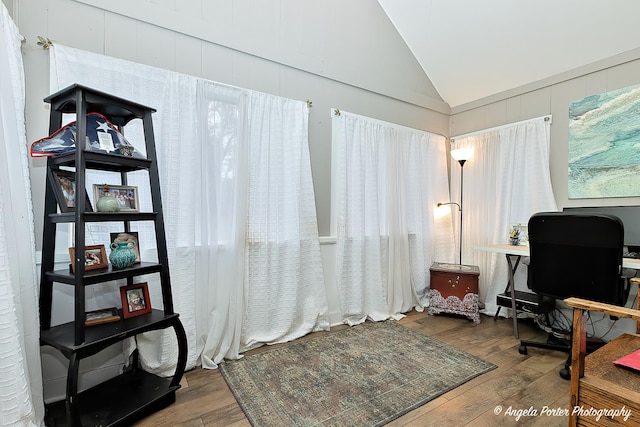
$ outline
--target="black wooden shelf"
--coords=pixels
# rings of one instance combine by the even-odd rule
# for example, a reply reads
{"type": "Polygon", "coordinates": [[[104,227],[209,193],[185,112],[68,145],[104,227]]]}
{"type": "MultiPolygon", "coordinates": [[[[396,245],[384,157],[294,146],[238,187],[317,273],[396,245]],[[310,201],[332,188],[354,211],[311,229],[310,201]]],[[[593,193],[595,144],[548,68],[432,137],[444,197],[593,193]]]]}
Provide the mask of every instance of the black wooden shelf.
{"type": "Polygon", "coordinates": [[[146,106],[127,100],[78,84],[74,84],[45,98],[44,101],[50,104],[52,111],[69,114],[76,113],[80,110],[84,109],[87,111],[99,113],[109,118],[111,122],[118,126],[122,126],[134,119],[139,118],[143,118],[147,112],[157,112],[154,108],[146,106]],[[79,103],[76,94],[83,94],[79,103]]]}
{"type": "MultiPolygon", "coordinates": [[[[87,169],[96,169],[108,171],[123,172],[128,172],[149,169],[151,166],[151,161],[146,158],[141,158],[91,151],[84,150],[84,157],[87,169]]],[[[76,162],[76,156],[75,151],[59,155],[52,158],[52,165],[74,167],[76,162]]]]}
{"type": "MultiPolygon", "coordinates": [[[[172,386],[169,379],[160,377],[140,370],[125,373],[88,390],[78,393],[75,399],[75,405],[77,409],[78,424],[84,426],[119,426],[130,425],[132,419],[138,419],[157,411],[175,402],[175,393],[181,385],[172,386]]],[[[45,423],[49,426],[68,426],[65,401],[60,401],[46,405],[45,423]]]]}
{"type": "MultiPolygon", "coordinates": [[[[121,279],[131,277],[132,275],[139,276],[147,274],[160,272],[163,268],[162,264],[145,262],[142,262],[125,268],[119,269],[114,269],[110,263],[107,268],[85,271],[81,285],[86,286],[108,281],[121,279]]],[[[46,272],[46,277],[52,281],[72,285],[76,285],[76,276],[69,269],[46,272]]]]}
{"type": "MultiPolygon", "coordinates": [[[[84,141],[87,136],[86,115],[90,113],[101,113],[122,132],[122,126],[135,119],[141,120],[144,135],[147,158],[77,149],[73,152],[47,157],[47,185],[45,189],[42,262],[40,281],[40,344],[58,349],[68,360],[65,398],[59,402],[47,403],[45,419],[48,426],[110,426],[127,425],[144,416],[165,407],[173,402],[186,366],[187,350],[186,335],[178,314],[174,313],[156,153],[152,119],[154,109],[76,84],[47,97],[45,101],[51,104],[49,129],[51,134],[62,127],[63,114],[76,114],[77,141],[84,141]],[[57,224],[75,224],[74,243],[76,253],[84,253],[86,246],[86,223],[114,222],[120,223],[122,231],[129,232],[132,221],[152,221],[155,228],[157,262],[142,262],[117,270],[111,265],[105,268],[86,271],[84,261],[79,258],[72,260],[77,276],[70,267],[55,271],[56,237],[57,224]],[[176,337],[177,359],[174,375],[170,378],[163,378],[142,370],[136,348],[131,357],[130,370],[84,391],[79,391],[80,361],[126,339],[152,330],[163,330],[173,328],[176,337]],[[58,213],[59,207],[55,192],[58,185],[53,172],[66,169],[74,169],[76,186],[81,189],[86,188],[86,171],[91,170],[113,172],[115,184],[127,185],[129,172],[147,171],[151,200],[150,212],[92,212],[81,197],[72,212],[58,213]],[[85,325],[86,309],[86,286],[117,280],[126,280],[127,285],[133,285],[139,276],[153,274],[158,279],[163,301],[148,313],[124,319],[120,310],[120,320],[89,326],[85,325]],[[73,322],[51,326],[54,283],[73,286],[73,322]]],[[[148,285],[157,285],[155,280],[148,285]]]]}
{"type": "Polygon", "coordinates": [[[173,325],[176,321],[178,314],[165,315],[162,310],[154,310],[147,314],[117,321],[86,327],[85,332],[85,342],[79,345],[74,344],[74,323],[71,322],[52,327],[48,330],[42,331],[40,339],[42,345],[48,345],[60,350],[66,357],[76,352],[80,358],[88,357],[107,347],[128,337],[152,330],[163,329],[173,325]]]}
{"type": "MultiPolygon", "coordinates": [[[[84,222],[110,222],[133,221],[154,221],[158,216],[158,212],[144,212],[140,213],[124,212],[104,213],[106,212],[84,212],[82,215],[84,222]]],[[[52,213],[47,216],[50,222],[57,223],[71,223],[75,222],[75,212],[68,212],[66,213],[52,213]]]]}

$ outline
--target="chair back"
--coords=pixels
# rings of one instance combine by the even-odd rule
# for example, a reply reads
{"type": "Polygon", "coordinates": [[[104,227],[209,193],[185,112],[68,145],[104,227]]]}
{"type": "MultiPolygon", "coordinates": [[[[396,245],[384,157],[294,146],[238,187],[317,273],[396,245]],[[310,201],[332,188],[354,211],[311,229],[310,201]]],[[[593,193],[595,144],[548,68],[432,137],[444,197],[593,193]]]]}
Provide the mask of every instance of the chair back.
{"type": "Polygon", "coordinates": [[[530,263],[528,271],[528,285],[535,293],[559,299],[577,297],[617,305],[625,305],[625,284],[622,276],[622,267],[624,230],[622,221],[617,216],[602,214],[581,214],[562,212],[535,213],[530,219],[528,225],[530,252],[530,263]]]}

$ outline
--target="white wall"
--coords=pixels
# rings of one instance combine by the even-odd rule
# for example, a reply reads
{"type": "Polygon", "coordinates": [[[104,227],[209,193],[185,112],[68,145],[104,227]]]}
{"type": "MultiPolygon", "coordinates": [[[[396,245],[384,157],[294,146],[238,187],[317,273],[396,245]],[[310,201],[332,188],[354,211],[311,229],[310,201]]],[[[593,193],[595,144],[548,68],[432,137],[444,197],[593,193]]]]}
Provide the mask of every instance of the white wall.
{"type": "Polygon", "coordinates": [[[2,0],[2,4],[3,2],[7,8],[8,12],[9,12],[10,16],[13,16],[13,4],[11,0],[2,0]]]}

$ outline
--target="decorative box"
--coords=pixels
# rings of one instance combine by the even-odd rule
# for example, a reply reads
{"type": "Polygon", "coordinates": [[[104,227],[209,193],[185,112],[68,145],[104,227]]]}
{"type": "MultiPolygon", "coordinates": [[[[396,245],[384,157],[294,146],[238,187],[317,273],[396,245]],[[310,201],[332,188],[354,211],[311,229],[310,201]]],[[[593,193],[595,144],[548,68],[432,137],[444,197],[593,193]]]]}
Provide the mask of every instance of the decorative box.
{"type": "Polygon", "coordinates": [[[478,266],[434,262],[430,269],[430,285],[429,314],[434,314],[447,313],[465,316],[476,323],[480,322],[478,302],[478,288],[479,270],[478,266]]]}

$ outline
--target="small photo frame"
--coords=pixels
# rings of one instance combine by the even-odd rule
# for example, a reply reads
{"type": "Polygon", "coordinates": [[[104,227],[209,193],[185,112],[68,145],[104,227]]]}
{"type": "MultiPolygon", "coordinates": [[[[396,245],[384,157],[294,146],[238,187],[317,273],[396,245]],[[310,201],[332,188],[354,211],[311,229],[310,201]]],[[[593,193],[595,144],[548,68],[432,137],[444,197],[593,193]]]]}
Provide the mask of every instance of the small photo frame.
{"type": "Polygon", "coordinates": [[[127,232],[129,233],[123,232],[119,233],[115,232],[110,233],[111,243],[127,242],[131,242],[133,244],[133,248],[136,254],[136,258],[134,263],[139,263],[141,262],[138,236],[138,232],[127,232]]]}
{"type": "Polygon", "coordinates": [[[95,203],[102,197],[106,195],[111,195],[119,202],[120,208],[120,212],[139,212],[139,208],[138,187],[134,186],[128,186],[105,184],[93,184],[94,199],[95,203]]]}
{"type": "Polygon", "coordinates": [[[526,246],[529,244],[528,239],[528,224],[512,224],[509,230],[509,240],[511,245],[518,246],[526,246]]]}
{"type": "Polygon", "coordinates": [[[85,314],[85,326],[91,326],[106,323],[112,322],[120,320],[120,316],[116,307],[111,308],[103,309],[87,312],[85,314]]]}
{"type": "MultiPolygon", "coordinates": [[[[75,172],[59,169],[51,169],[53,179],[52,183],[55,197],[59,207],[62,213],[73,212],[75,208],[76,194],[76,183],[75,172]]],[[[85,204],[85,210],[91,213],[92,209],[90,200],[85,190],[85,195],[86,199],[85,204]]]]}
{"type": "Polygon", "coordinates": [[[123,317],[126,319],[132,317],[151,313],[152,310],[147,283],[142,283],[121,287],[120,289],[122,304],[123,317]]]}
{"type": "MultiPolygon", "coordinates": [[[[85,246],[85,270],[92,270],[97,269],[104,268],[108,267],[109,262],[106,254],[105,245],[91,245],[89,246],[85,246]]],[[[70,247],[69,250],[70,255],[72,272],[75,272],[75,247],[70,247]]]]}

